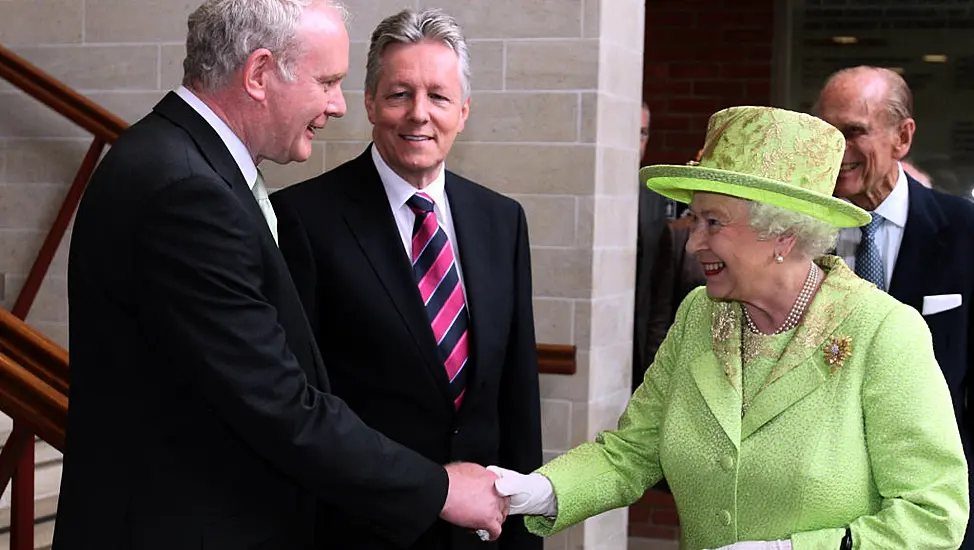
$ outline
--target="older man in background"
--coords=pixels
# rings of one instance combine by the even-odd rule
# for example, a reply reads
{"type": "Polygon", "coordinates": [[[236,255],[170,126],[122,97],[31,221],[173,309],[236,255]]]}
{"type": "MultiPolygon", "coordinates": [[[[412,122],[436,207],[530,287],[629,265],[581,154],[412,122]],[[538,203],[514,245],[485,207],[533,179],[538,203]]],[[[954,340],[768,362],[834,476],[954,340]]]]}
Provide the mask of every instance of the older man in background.
{"type": "MultiPolygon", "coordinates": [[[[935,354],[949,387],[966,455],[970,461],[974,431],[970,402],[972,384],[971,367],[974,362],[974,251],[974,202],[929,189],[904,170],[900,161],[909,153],[915,129],[912,93],[901,75],[884,68],[861,66],[842,70],[831,76],[820,93],[816,107],[817,115],[844,132],[847,146],[834,194],[872,213],[872,222],[862,228],[844,229],[840,233],[836,251],[857,274],[922,313],[932,335],[935,354]]],[[[974,548],[974,541],[969,531],[962,548],[974,548]]]]}

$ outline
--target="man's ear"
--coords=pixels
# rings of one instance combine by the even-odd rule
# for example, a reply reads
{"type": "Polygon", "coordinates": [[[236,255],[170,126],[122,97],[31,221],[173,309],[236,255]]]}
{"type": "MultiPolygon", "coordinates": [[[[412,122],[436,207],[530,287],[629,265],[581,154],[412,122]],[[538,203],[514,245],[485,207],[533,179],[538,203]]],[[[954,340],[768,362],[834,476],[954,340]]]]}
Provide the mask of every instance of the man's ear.
{"type": "Polygon", "coordinates": [[[901,160],[907,156],[910,150],[912,144],[912,140],[915,130],[915,122],[913,118],[908,118],[898,124],[896,131],[896,144],[894,147],[894,156],[897,160],[901,160]]]}
{"type": "Polygon", "coordinates": [[[256,101],[261,102],[265,100],[267,96],[268,79],[276,77],[278,69],[273,54],[265,48],[260,48],[255,50],[250,54],[245,62],[243,69],[243,80],[244,88],[247,94],[256,101]]]}
{"type": "Polygon", "coordinates": [[[458,127],[458,133],[463,131],[465,127],[465,123],[469,115],[470,103],[470,98],[468,97],[464,102],[461,108],[461,118],[460,123],[458,127]]]}

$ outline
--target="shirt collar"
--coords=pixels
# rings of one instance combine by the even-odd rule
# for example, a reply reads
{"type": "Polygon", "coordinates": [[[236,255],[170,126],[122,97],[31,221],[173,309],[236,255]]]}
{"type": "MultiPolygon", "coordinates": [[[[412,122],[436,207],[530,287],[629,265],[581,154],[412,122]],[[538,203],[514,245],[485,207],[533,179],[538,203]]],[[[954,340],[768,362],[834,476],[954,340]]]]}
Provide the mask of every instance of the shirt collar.
{"type": "Polygon", "coordinates": [[[905,227],[908,215],[909,193],[909,187],[905,172],[898,162],[898,179],[896,184],[891,192],[875,210],[875,212],[890,222],[901,228],[905,227]]]}
{"type": "Polygon", "coordinates": [[[227,124],[190,90],[183,86],[179,86],[174,92],[202,117],[217,133],[229,151],[239,168],[244,179],[253,191],[257,180],[257,169],[250,153],[237,135],[231,130],[227,124]]]}
{"type": "MultiPolygon", "coordinates": [[[[402,208],[408,199],[416,193],[417,189],[397,174],[384,160],[373,143],[371,147],[371,156],[392,206],[396,209],[402,208]]],[[[428,195],[441,210],[445,199],[445,164],[441,164],[439,173],[433,181],[422,191],[428,195]]]]}

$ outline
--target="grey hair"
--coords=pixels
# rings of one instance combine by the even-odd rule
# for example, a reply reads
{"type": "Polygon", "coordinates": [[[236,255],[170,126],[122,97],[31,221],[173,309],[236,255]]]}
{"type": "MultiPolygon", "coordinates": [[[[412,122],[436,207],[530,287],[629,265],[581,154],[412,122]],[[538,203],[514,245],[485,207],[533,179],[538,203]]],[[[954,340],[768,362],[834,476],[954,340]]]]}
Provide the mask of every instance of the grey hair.
{"type": "MultiPolygon", "coordinates": [[[[885,102],[889,127],[895,127],[905,120],[913,118],[913,97],[909,86],[899,73],[886,68],[863,65],[842,69],[829,76],[822,91],[828,88],[838,79],[848,76],[857,76],[870,73],[878,77],[886,84],[887,90],[885,102]]],[[[817,103],[814,111],[819,112],[817,103]]]]}
{"type": "Polygon", "coordinates": [[[349,13],[340,0],[207,0],[189,16],[187,24],[186,56],[183,62],[184,73],[183,84],[211,92],[224,88],[233,73],[242,67],[251,53],[260,48],[265,48],[273,54],[280,74],[288,81],[295,80],[294,64],[300,51],[300,45],[296,38],[296,32],[305,9],[314,4],[323,4],[336,10],[345,22],[349,13]]]}
{"type": "Polygon", "coordinates": [[[367,59],[365,83],[365,92],[374,96],[376,92],[382,65],[382,56],[386,48],[394,44],[415,44],[429,40],[441,42],[453,50],[458,58],[463,101],[469,98],[471,93],[471,73],[468,46],[461,28],[455,19],[439,9],[428,9],[418,12],[410,9],[406,9],[381,21],[372,33],[367,59]]]}
{"type": "Polygon", "coordinates": [[[749,209],[749,224],[756,232],[760,240],[768,240],[778,237],[794,236],[796,238],[793,252],[803,259],[812,259],[823,255],[835,246],[839,229],[829,223],[795,211],[766,203],[748,201],[749,209]]]}

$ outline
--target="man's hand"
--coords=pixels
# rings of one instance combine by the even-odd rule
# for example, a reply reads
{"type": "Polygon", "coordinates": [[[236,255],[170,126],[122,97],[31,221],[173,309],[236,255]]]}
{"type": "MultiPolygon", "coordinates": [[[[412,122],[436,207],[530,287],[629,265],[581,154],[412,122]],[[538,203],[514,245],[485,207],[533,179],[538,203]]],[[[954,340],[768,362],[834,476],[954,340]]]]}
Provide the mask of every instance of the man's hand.
{"type": "Polygon", "coordinates": [[[483,529],[488,532],[490,540],[495,540],[501,535],[501,526],[506,518],[509,508],[507,499],[500,496],[494,488],[494,482],[497,476],[479,465],[471,463],[456,463],[445,466],[449,479],[448,496],[439,517],[455,525],[472,529],[483,529]]]}

